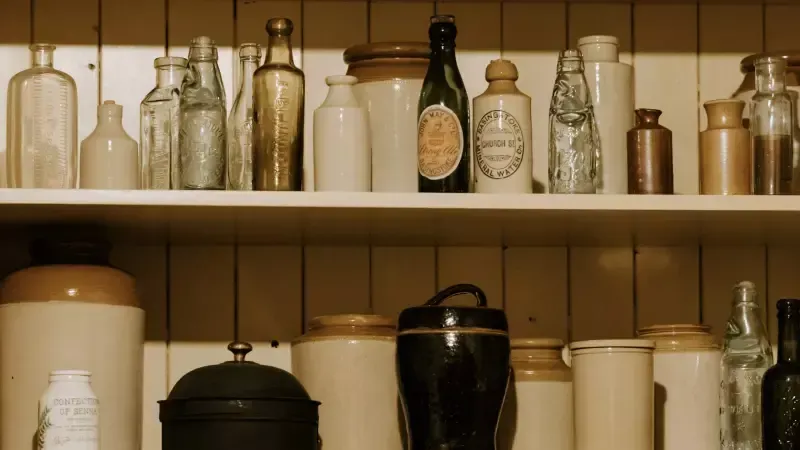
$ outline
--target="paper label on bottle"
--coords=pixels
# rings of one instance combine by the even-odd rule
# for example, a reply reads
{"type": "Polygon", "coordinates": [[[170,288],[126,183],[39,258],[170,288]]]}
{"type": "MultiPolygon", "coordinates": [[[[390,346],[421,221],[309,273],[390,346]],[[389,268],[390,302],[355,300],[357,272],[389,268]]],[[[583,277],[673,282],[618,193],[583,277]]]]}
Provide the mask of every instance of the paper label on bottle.
{"type": "Polygon", "coordinates": [[[99,406],[97,398],[91,397],[66,397],[56,396],[46,400],[39,414],[39,423],[37,431],[37,442],[39,450],[98,450],[99,418],[99,406]]]}
{"type": "Polygon", "coordinates": [[[486,176],[492,179],[504,179],[510,177],[518,170],[522,163],[525,150],[522,128],[516,118],[508,112],[500,110],[492,110],[483,115],[477,125],[475,133],[476,160],[481,172],[486,176]]]}
{"type": "Polygon", "coordinates": [[[425,108],[419,118],[418,125],[418,170],[421,175],[432,180],[444,179],[456,170],[462,158],[464,147],[462,128],[458,116],[450,109],[443,105],[435,104],[425,108]]]}

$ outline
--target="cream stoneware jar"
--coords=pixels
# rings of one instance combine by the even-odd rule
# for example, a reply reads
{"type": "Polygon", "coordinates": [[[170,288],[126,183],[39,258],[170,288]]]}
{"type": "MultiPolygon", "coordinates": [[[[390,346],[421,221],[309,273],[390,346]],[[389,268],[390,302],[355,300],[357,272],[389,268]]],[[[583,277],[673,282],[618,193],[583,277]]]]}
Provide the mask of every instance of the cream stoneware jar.
{"type": "Polygon", "coordinates": [[[655,344],[652,340],[632,339],[616,340],[596,340],[575,342],[571,343],[575,422],[575,449],[580,450],[653,450],[653,398],[654,393],[653,374],[653,351],[655,344]]]}
{"type": "Polygon", "coordinates": [[[572,373],[562,358],[563,341],[556,339],[512,339],[511,344],[511,362],[513,370],[513,382],[509,388],[501,415],[497,438],[498,450],[523,450],[536,449],[559,450],[572,450],[574,439],[572,373]]]}
{"type": "Polygon", "coordinates": [[[335,315],[315,318],[310,321],[308,332],[292,343],[292,372],[304,386],[311,398],[321,402],[319,410],[319,432],[324,450],[402,450],[399,401],[395,369],[395,325],[391,318],[373,315],[335,315]]]}
{"type": "Polygon", "coordinates": [[[640,338],[653,340],[655,344],[654,354],[655,408],[655,450],[717,449],[720,444],[719,438],[720,430],[719,395],[721,350],[707,325],[658,325],[640,329],[638,333],[640,338]]]}

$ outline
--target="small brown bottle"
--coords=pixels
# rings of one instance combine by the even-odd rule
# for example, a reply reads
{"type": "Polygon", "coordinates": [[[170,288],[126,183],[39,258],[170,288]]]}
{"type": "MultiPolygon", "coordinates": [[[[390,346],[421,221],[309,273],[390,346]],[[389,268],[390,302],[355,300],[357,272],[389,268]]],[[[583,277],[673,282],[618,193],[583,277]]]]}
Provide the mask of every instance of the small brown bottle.
{"type": "Polygon", "coordinates": [[[662,112],[656,109],[636,109],[636,126],[627,132],[628,180],[628,194],[673,194],[672,141],[672,132],[658,123],[658,119],[662,112]]]}

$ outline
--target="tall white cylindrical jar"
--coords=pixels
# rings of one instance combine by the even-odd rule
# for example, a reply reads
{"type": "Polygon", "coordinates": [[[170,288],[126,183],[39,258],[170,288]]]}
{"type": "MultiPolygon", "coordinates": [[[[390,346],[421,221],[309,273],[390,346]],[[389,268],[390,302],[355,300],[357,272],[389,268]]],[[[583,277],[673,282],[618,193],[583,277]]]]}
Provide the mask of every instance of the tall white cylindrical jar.
{"type": "Polygon", "coordinates": [[[105,101],[97,110],[97,126],[91,134],[80,143],[80,172],[79,177],[81,189],[138,189],[140,176],[138,146],[137,142],[126,133],[122,125],[122,117],[123,107],[112,101],[105,101]]]}
{"type": "Polygon", "coordinates": [[[532,193],[532,148],[531,99],[517,88],[515,83],[519,76],[516,66],[509,60],[492,60],[486,69],[485,78],[489,84],[487,90],[473,100],[473,119],[475,191],[479,193],[532,193]]]}
{"type": "Polygon", "coordinates": [[[319,410],[319,433],[326,450],[402,450],[399,404],[395,366],[395,327],[392,318],[372,315],[337,315],[314,318],[309,322],[309,331],[292,343],[292,372],[304,386],[312,398],[321,402],[319,410]]]}
{"type": "Polygon", "coordinates": [[[314,178],[316,191],[354,191],[369,192],[371,188],[371,172],[369,130],[369,120],[366,109],[362,108],[357,101],[352,89],[358,80],[354,76],[340,75],[326,77],[326,83],[329,87],[328,95],[320,107],[315,110],[313,127],[314,151],[314,178]]]}
{"type": "Polygon", "coordinates": [[[99,402],[91,387],[90,381],[91,373],[83,370],[57,370],[51,372],[49,376],[49,385],[39,401],[38,416],[38,425],[36,435],[37,450],[99,450],[99,402]]]}
{"type": "Polygon", "coordinates": [[[654,362],[655,400],[655,450],[717,449],[720,445],[719,394],[721,350],[707,325],[659,325],[640,329],[638,333],[641,338],[655,341],[654,362]]]}
{"type": "Polygon", "coordinates": [[[653,450],[654,428],[653,406],[654,402],[653,351],[655,345],[653,341],[637,339],[597,340],[573,342],[570,346],[572,355],[571,364],[573,379],[575,423],[575,450],[653,450]]]}
{"type": "Polygon", "coordinates": [[[600,141],[601,153],[599,163],[597,193],[608,194],[624,194],[628,193],[627,180],[627,132],[634,127],[634,107],[632,66],[619,62],[618,49],[618,38],[611,36],[594,35],[581,38],[577,42],[584,59],[585,75],[590,88],[600,141]]]}
{"type": "Polygon", "coordinates": [[[525,450],[536,449],[559,450],[573,450],[574,442],[573,397],[572,376],[569,368],[562,359],[563,342],[558,339],[512,339],[511,344],[511,360],[513,371],[513,382],[509,387],[500,420],[497,436],[498,450],[525,450]]]}

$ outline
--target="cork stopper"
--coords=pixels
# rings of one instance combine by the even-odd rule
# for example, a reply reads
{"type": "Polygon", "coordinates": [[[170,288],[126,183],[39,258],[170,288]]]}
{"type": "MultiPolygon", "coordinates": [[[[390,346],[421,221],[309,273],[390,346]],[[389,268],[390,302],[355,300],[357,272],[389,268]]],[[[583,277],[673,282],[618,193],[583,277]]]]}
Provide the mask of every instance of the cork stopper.
{"type": "Polygon", "coordinates": [[[293,22],[288,18],[273,18],[268,20],[266,27],[268,34],[272,36],[290,36],[293,31],[293,22]]]}
{"type": "Polygon", "coordinates": [[[486,69],[485,76],[486,81],[488,82],[504,80],[509,81],[516,81],[519,77],[518,71],[515,65],[510,60],[498,59],[496,60],[492,60],[486,69]]]}

